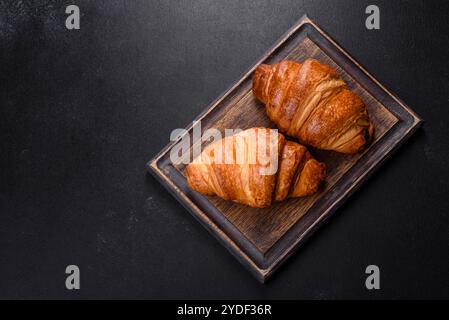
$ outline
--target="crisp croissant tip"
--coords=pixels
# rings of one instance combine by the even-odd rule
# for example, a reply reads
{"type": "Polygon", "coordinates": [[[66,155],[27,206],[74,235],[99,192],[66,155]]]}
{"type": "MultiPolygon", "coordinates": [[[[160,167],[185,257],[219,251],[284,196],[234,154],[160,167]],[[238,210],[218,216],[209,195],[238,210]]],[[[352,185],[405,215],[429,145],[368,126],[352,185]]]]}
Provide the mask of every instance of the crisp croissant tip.
{"type": "Polygon", "coordinates": [[[263,63],[259,65],[256,70],[258,69],[261,70],[268,70],[272,68],[272,66],[268,64],[263,64],[263,63]]]}
{"type": "Polygon", "coordinates": [[[374,126],[372,122],[370,121],[369,127],[366,129],[365,130],[365,138],[367,142],[367,143],[371,143],[374,137],[374,126]]]}
{"type": "Polygon", "coordinates": [[[257,99],[265,103],[264,94],[266,88],[269,76],[272,66],[265,64],[260,64],[256,69],[253,76],[253,82],[252,84],[253,88],[253,92],[257,99]]]}
{"type": "Polygon", "coordinates": [[[371,144],[374,139],[374,126],[372,122],[370,120],[369,122],[369,126],[365,128],[364,128],[363,132],[362,132],[365,143],[362,145],[359,151],[361,151],[367,148],[369,144],[371,144]]]}

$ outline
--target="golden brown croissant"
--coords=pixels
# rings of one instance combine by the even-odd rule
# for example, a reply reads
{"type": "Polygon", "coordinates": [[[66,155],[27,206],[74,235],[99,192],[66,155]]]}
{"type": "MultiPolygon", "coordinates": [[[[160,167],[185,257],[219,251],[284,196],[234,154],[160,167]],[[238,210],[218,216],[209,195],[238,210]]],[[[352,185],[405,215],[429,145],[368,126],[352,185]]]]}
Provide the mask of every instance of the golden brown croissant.
{"type": "Polygon", "coordinates": [[[333,150],[344,153],[357,153],[372,139],[374,128],[373,124],[369,119],[365,105],[359,97],[348,89],[345,83],[334,69],[313,59],[307,59],[303,64],[286,60],[273,65],[262,64],[256,69],[253,79],[253,92],[257,99],[265,104],[268,117],[277,125],[280,131],[294,137],[298,138],[300,142],[320,149],[333,150]]]}
{"type": "Polygon", "coordinates": [[[197,158],[186,167],[186,175],[189,186],[193,189],[205,195],[216,195],[224,199],[260,208],[269,206],[273,200],[280,201],[288,197],[298,197],[310,195],[316,192],[325,177],[326,166],[314,159],[304,146],[294,142],[288,141],[276,130],[265,128],[251,128],[235,135],[226,137],[207,146],[197,158]]]}

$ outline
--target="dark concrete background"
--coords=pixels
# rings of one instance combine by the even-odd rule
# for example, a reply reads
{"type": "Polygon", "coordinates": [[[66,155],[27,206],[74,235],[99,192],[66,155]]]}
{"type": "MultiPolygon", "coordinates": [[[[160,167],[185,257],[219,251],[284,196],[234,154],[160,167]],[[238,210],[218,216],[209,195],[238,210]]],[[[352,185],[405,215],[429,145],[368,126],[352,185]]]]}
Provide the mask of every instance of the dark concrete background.
{"type": "Polygon", "coordinates": [[[449,145],[448,141],[449,95],[449,1],[268,1],[264,0],[116,1],[73,0],[69,1],[0,1],[0,298],[215,298],[449,298],[449,145]],[[171,130],[189,124],[199,112],[233,82],[304,13],[308,14],[377,78],[427,120],[424,127],[395,154],[267,284],[261,285],[166,192],[145,170],[145,163],[167,144],[171,130]],[[364,288],[365,266],[375,264],[381,268],[381,290],[372,293],[364,288]],[[68,32],[65,27],[65,6],[76,3],[81,9],[81,30],[68,32]],[[375,3],[381,8],[381,30],[369,32],[365,27],[365,7],[375,3]],[[65,266],[75,264],[81,268],[81,291],[65,290],[65,266]]]}

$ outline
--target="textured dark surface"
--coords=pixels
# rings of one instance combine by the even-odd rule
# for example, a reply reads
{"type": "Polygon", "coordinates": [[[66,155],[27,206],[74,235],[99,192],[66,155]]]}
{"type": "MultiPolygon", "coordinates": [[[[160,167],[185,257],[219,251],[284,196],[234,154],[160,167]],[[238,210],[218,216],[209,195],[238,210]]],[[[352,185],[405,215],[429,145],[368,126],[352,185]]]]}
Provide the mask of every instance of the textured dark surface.
{"type": "Polygon", "coordinates": [[[2,1],[0,9],[0,298],[409,298],[449,297],[449,168],[449,129],[446,123],[449,116],[449,4],[446,0],[426,6],[424,1],[375,1],[381,10],[381,30],[369,31],[365,28],[365,8],[372,1],[173,1],[2,1]],[[232,257],[151,177],[145,173],[145,163],[168,142],[171,129],[185,126],[212,100],[232,83],[283,33],[306,12],[377,78],[413,108],[426,122],[421,130],[407,142],[267,284],[261,285],[232,257]],[[374,292],[364,289],[365,266],[375,264],[381,268],[381,290],[374,292]],[[81,30],[71,32],[65,28],[65,6],[74,3],[81,8],[81,30]],[[81,268],[81,291],[65,290],[65,266],[75,264],[81,268]]]}

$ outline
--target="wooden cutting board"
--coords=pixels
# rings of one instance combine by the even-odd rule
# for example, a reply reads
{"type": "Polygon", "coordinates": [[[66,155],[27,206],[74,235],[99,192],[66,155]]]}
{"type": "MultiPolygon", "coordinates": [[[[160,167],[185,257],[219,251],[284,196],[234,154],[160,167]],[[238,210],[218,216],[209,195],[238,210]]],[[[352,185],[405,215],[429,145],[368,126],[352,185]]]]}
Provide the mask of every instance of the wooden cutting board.
{"type": "MultiPolygon", "coordinates": [[[[170,160],[170,150],[177,141],[170,143],[148,164],[149,171],[214,235],[263,283],[287,257],[366,180],[395,149],[419,127],[421,120],[413,111],[384,87],[309,18],[304,16],[238,81],[212,104],[195,120],[201,120],[201,129],[216,128],[223,133],[225,128],[236,128],[245,129],[258,126],[267,127],[275,127],[267,118],[264,106],[256,100],[251,91],[252,77],[253,72],[260,63],[272,64],[285,59],[295,60],[301,62],[308,58],[314,58],[335,68],[351,89],[360,96],[367,106],[370,117],[375,125],[375,135],[373,143],[363,152],[355,155],[345,155],[330,151],[323,151],[309,148],[314,157],[327,165],[327,176],[325,186],[320,192],[310,197],[290,199],[263,209],[252,208],[215,197],[205,197],[189,189],[184,176],[185,165],[173,165],[170,160]]],[[[191,140],[193,126],[187,128],[191,140]]]]}

